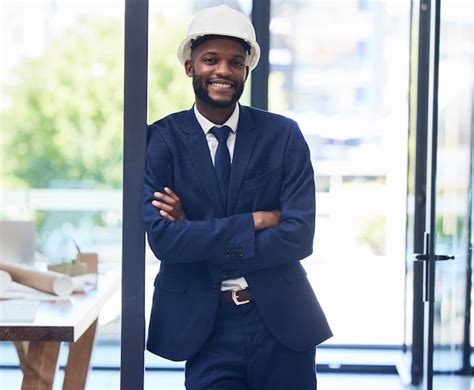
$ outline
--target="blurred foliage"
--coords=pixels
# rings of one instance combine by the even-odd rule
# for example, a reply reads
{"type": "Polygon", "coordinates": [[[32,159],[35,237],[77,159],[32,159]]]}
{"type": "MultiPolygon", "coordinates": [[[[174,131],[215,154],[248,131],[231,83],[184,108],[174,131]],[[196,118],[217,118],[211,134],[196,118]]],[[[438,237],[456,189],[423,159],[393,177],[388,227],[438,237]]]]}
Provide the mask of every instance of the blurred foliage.
{"type": "MultiPolygon", "coordinates": [[[[51,42],[41,57],[23,59],[14,70],[12,81],[2,89],[9,104],[0,114],[2,136],[0,142],[1,157],[0,174],[3,188],[87,187],[92,188],[120,188],[122,183],[123,115],[123,25],[114,19],[88,19],[79,19],[74,26],[51,42]]],[[[191,83],[176,58],[176,48],[183,35],[184,27],[153,14],[150,21],[149,88],[149,117],[156,119],[172,112],[190,107],[193,100],[191,83]]]]}
{"type": "Polygon", "coordinates": [[[158,8],[155,12],[150,15],[149,30],[149,54],[148,58],[149,62],[148,73],[148,113],[149,123],[174,112],[190,108],[194,101],[194,96],[191,79],[185,73],[184,67],[180,64],[177,58],[177,49],[181,41],[184,37],[188,22],[192,15],[181,14],[179,20],[173,19],[166,19],[162,16],[158,8]]]}

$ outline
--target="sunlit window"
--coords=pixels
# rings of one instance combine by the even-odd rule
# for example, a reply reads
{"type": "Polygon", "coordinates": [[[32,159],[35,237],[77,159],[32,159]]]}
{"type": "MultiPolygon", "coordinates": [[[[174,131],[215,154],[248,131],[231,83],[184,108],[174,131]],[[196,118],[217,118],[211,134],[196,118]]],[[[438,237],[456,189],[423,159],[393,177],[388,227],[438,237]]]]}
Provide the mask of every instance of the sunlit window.
{"type": "Polygon", "coordinates": [[[269,109],[297,119],[310,147],[315,170],[317,193],[316,206],[317,212],[314,254],[303,262],[335,334],[326,344],[379,345],[399,345],[403,343],[404,293],[404,249],[407,133],[408,125],[409,2],[373,1],[301,1],[285,2],[276,0],[272,2],[271,25],[270,78],[269,109]]]}
{"type": "MultiPolygon", "coordinates": [[[[18,259],[43,270],[50,265],[70,262],[76,258],[78,251],[97,253],[99,261],[99,274],[115,269],[119,271],[121,262],[123,111],[123,58],[124,12],[123,2],[106,0],[77,2],[45,0],[22,2],[6,0],[0,6],[2,60],[0,66],[1,87],[0,104],[1,126],[0,149],[0,223],[7,221],[29,221],[34,224],[35,235],[29,237],[36,252],[35,259],[18,259]]],[[[116,294],[103,309],[99,320],[98,345],[111,341],[118,346],[120,341],[120,295],[118,284],[116,294]]],[[[0,352],[2,364],[11,365],[17,359],[14,348],[1,343],[6,353],[0,352]]],[[[106,363],[118,366],[119,360],[116,354],[106,363]]],[[[24,240],[26,236],[17,236],[16,240],[24,240]]]]}

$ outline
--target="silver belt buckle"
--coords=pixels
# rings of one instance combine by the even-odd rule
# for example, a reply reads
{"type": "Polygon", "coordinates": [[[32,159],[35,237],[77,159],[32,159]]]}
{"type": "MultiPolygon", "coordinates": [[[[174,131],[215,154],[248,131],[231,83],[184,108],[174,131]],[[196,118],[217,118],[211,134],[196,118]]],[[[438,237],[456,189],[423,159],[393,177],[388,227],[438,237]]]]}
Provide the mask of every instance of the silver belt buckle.
{"type": "Polygon", "coordinates": [[[237,292],[244,290],[242,289],[232,289],[232,299],[236,306],[237,305],[241,305],[246,304],[250,302],[250,300],[239,301],[238,298],[237,292]]]}

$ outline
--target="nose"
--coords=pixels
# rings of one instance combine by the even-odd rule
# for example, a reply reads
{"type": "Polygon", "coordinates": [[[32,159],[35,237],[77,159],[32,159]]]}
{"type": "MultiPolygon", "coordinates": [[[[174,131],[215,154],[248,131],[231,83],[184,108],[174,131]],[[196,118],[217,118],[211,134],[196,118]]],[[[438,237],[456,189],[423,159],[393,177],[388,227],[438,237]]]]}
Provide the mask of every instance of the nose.
{"type": "Polygon", "coordinates": [[[231,71],[230,64],[226,61],[220,61],[216,69],[216,74],[222,76],[226,76],[231,75],[231,71]]]}

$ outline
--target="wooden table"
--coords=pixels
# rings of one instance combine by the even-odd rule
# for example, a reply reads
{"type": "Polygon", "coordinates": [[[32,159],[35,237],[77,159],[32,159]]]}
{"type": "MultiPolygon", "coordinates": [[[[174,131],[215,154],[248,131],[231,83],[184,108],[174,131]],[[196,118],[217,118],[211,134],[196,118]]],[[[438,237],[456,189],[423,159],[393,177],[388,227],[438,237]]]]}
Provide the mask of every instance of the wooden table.
{"type": "Polygon", "coordinates": [[[86,381],[97,325],[97,320],[101,309],[107,301],[120,286],[120,278],[118,273],[103,275],[98,275],[97,288],[85,294],[72,294],[67,300],[47,301],[41,302],[38,308],[33,322],[17,323],[0,323],[0,341],[13,341],[17,350],[23,375],[22,390],[30,389],[41,390],[52,389],[57,366],[61,342],[70,342],[70,347],[64,376],[63,389],[69,390],[84,389],[86,381]]]}

